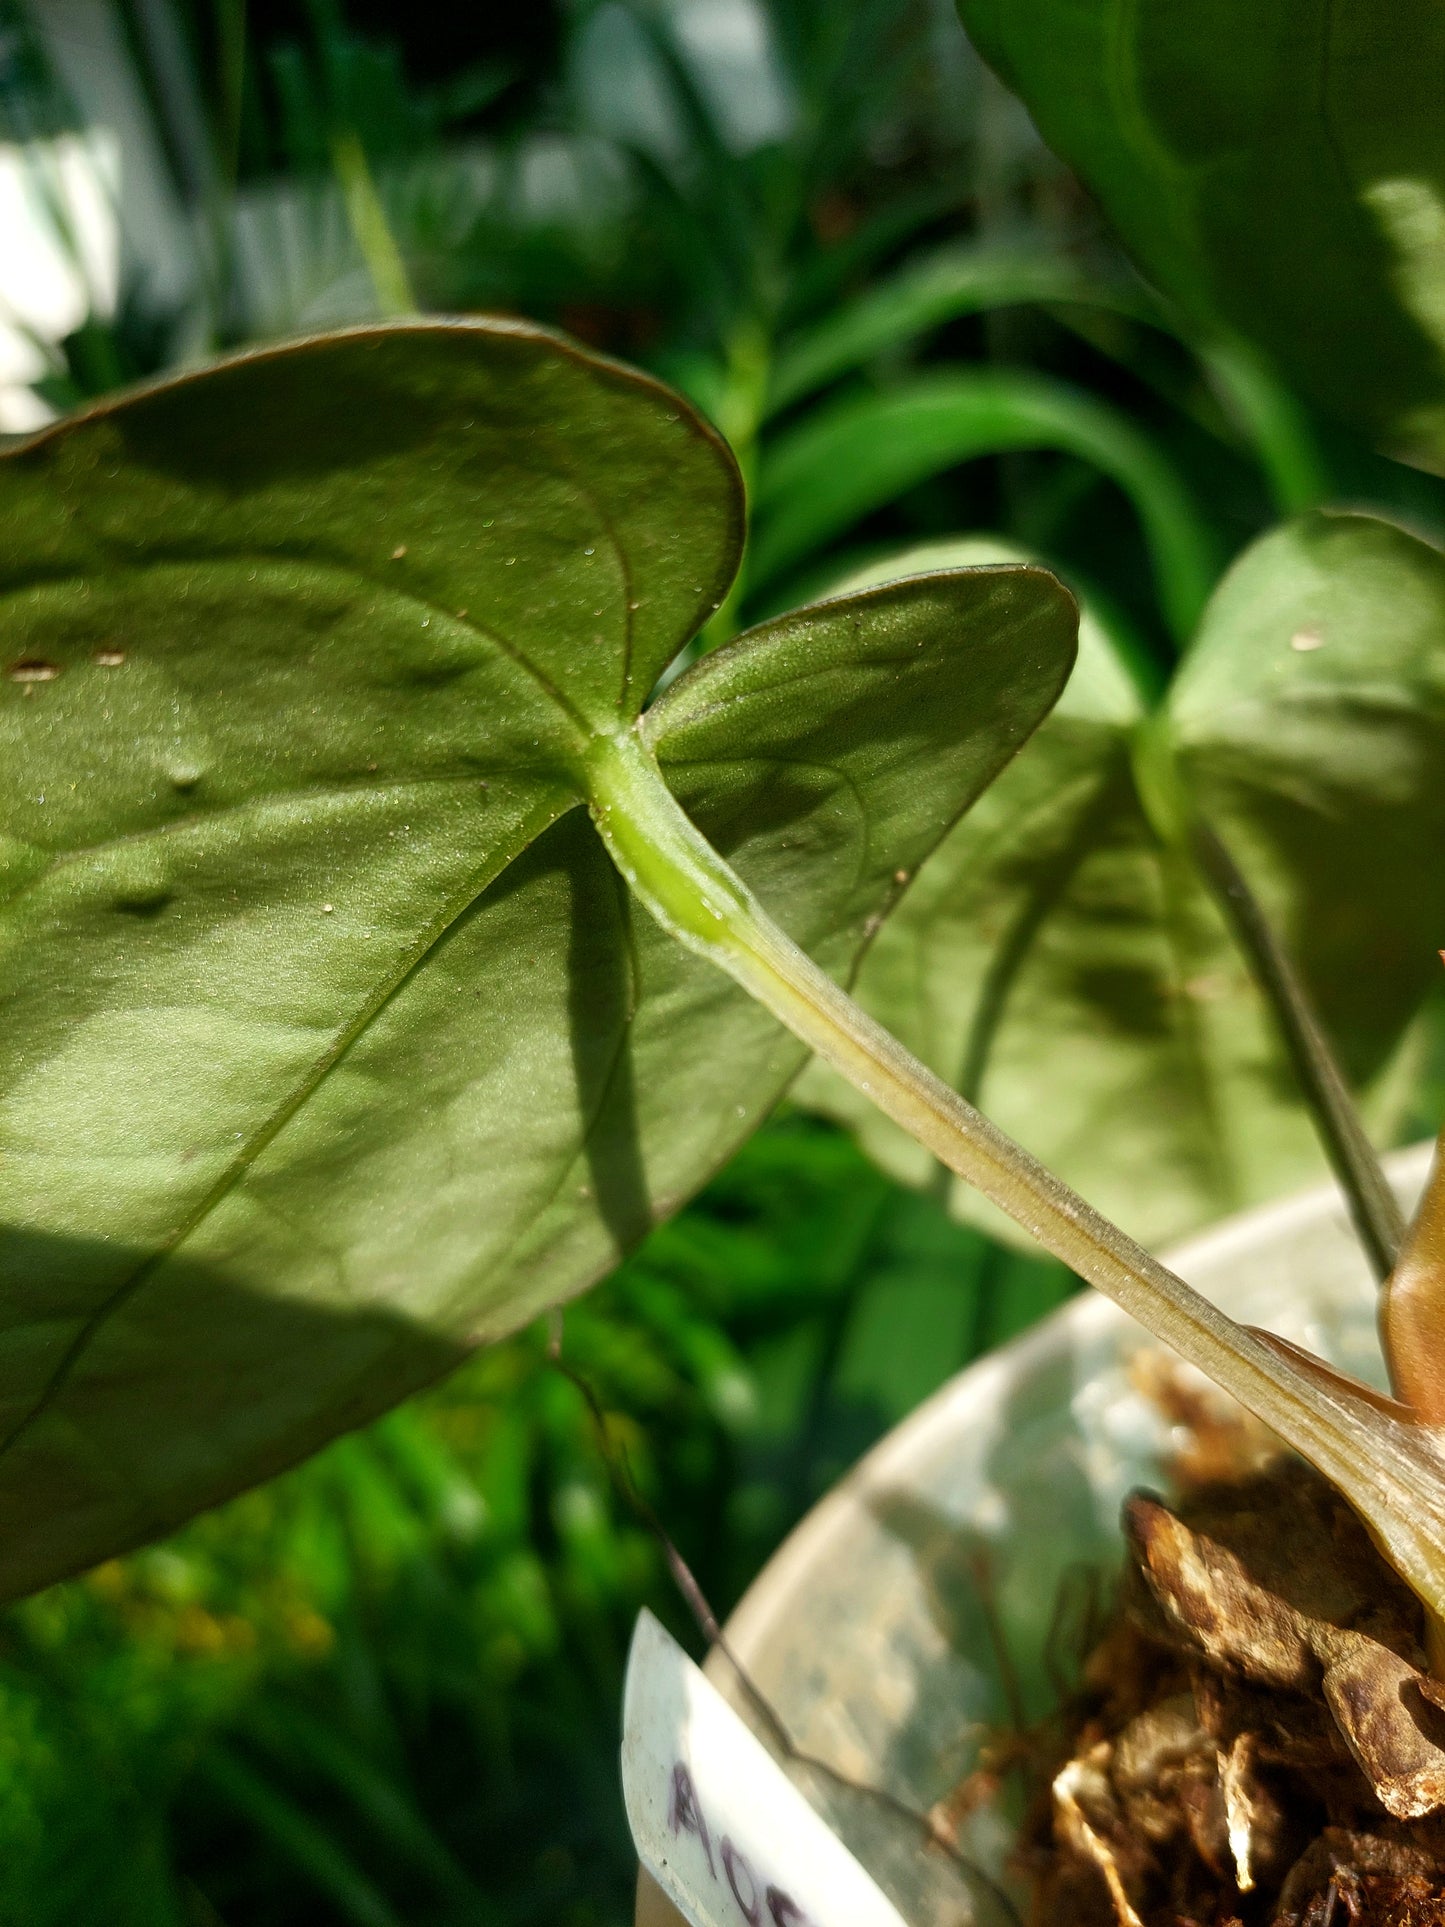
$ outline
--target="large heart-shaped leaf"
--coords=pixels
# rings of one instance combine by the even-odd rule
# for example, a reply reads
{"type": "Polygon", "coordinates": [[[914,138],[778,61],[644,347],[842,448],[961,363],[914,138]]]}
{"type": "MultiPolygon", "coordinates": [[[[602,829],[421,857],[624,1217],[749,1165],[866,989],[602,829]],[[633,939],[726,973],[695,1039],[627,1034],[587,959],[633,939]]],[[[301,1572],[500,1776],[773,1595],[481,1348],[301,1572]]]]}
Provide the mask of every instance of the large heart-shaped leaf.
{"type": "MultiPolygon", "coordinates": [[[[662,668],[723,597],[740,550],[741,494],[729,454],[672,393],[534,329],[500,323],[388,327],[265,352],[121,401],[48,433],[0,462],[0,934],[6,1020],[0,1035],[0,1591],[14,1594],[155,1533],[377,1411],[463,1354],[584,1287],[729,1156],[795,1074],[804,1052],[725,978],[637,913],[582,808],[587,744],[634,722],[662,668]]],[[[808,609],[739,641],[675,684],[638,725],[687,809],[825,967],[845,975],[909,874],[1044,713],[1068,670],[1073,605],[1041,570],[938,577],[808,609]]]]}
{"type": "MultiPolygon", "coordinates": [[[[1139,789],[1139,735],[1147,727],[1153,758],[1171,751],[1196,808],[1220,832],[1293,954],[1380,1135],[1389,1139],[1406,1089],[1412,1023],[1436,977],[1445,913],[1445,557],[1396,528],[1363,516],[1316,515],[1288,524],[1253,545],[1223,581],[1162,709],[1150,717],[1119,648],[1086,613],[1075,674],[1051,718],[933,858],[870,952],[855,991],[861,1002],[938,1071],[1111,1218],[1156,1247],[1228,1211],[1323,1175],[1322,1157],[1273,1019],[1262,1003],[1223,914],[1187,851],[1155,833],[1139,789]]],[[[940,1181],[922,1152],[817,1065],[801,1087],[807,1099],[852,1123],[886,1166],[915,1182],[940,1181]]],[[[941,543],[873,571],[874,576],[1011,552],[941,543]]],[[[1002,1230],[1005,1221],[955,1182],[954,1208],[1002,1230]]]]}
{"type": "Polygon", "coordinates": [[[1024,99],[1046,139],[1092,188],[1145,271],[1197,321],[1222,323],[1264,346],[1289,376],[1326,405],[1363,423],[1429,466],[1445,466],[1445,126],[1440,107],[1445,60],[1445,13],[1436,0],[1397,0],[1385,14],[1374,0],[1193,0],[960,0],[965,22],[984,54],[1024,99]]]}

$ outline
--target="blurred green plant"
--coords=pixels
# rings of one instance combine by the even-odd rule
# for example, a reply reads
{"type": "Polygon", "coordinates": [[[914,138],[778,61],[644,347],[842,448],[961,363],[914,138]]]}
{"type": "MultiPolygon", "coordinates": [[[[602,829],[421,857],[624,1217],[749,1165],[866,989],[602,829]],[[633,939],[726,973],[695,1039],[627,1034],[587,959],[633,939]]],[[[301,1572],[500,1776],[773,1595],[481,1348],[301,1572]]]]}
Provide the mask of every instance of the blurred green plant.
{"type": "Polygon", "coordinates": [[[1442,244],[1445,148],[1438,105],[1445,25],[1433,0],[1405,0],[1384,20],[1369,0],[1319,7],[1310,0],[1281,0],[1266,9],[1235,0],[1207,0],[1184,15],[1160,0],[1088,6],[962,0],[961,12],[983,51],[1028,104],[1047,138],[1091,186],[1144,271],[1190,316],[1253,342],[1314,397],[1438,472],[1445,464],[1445,248],[1442,244]]]}

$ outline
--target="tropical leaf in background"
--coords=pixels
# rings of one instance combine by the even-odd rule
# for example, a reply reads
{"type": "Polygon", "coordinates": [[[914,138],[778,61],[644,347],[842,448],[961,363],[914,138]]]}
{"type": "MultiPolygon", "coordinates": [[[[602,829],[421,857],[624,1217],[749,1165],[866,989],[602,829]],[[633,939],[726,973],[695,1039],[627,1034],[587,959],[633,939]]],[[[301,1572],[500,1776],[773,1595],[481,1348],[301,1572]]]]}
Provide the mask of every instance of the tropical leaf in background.
{"type": "MultiPolygon", "coordinates": [[[[3,1588],[19,1593],[147,1537],[296,1458],[595,1280],[728,1158],[799,1070],[805,1052],[722,976],[639,916],[581,809],[589,744],[632,724],[662,670],[724,596],[741,543],[737,472],[723,447],[668,390],[532,329],[500,323],[385,328],[258,354],[84,415],[14,452],[0,472],[7,624],[3,938],[8,967],[2,1212],[11,1298],[0,1497],[3,1588]]],[[[640,728],[684,806],[806,947],[844,976],[909,875],[1048,710],[1072,660],[1073,604],[1050,575],[1018,568],[910,582],[783,617],[710,658],[650,708],[640,728]]]]}
{"type": "Polygon", "coordinates": [[[1026,102],[1045,138],[1087,183],[1146,274],[1198,324],[1217,326],[1261,345],[1294,385],[1378,436],[1394,451],[1438,469],[1445,465],[1445,140],[1438,93],[1445,62],[1445,18],[1433,0],[1405,0],[1385,17],[1369,0],[1327,6],[1300,0],[1262,7],[1245,0],[1207,0],[1184,13],[1161,0],[1080,5],[1075,0],[961,0],[962,18],[981,51],[1026,102]]]}
{"type": "MultiPolygon", "coordinates": [[[[1157,706],[1137,660],[1097,616],[1085,616],[1076,671],[1052,717],[930,861],[867,955],[854,994],[930,1065],[1131,1233],[1157,1248],[1211,1220],[1323,1176],[1321,1156],[1283,1045],[1217,899],[1169,818],[1172,787],[1219,834],[1284,939],[1383,1141],[1393,1141],[1410,1112],[1445,905],[1438,855],[1445,842],[1445,802],[1435,775],[1445,758],[1445,557],[1397,528],[1362,516],[1324,514],[1293,521],[1260,540],[1232,568],[1210,602],[1188,656],[1157,706]]],[[[1002,1220],[816,1064],[798,1094],[846,1122],[895,1175],[948,1192],[956,1212],[1011,1237],[1002,1220]]],[[[979,541],[932,545],[881,564],[851,585],[904,571],[1018,557],[1018,551],[979,541]]]]}

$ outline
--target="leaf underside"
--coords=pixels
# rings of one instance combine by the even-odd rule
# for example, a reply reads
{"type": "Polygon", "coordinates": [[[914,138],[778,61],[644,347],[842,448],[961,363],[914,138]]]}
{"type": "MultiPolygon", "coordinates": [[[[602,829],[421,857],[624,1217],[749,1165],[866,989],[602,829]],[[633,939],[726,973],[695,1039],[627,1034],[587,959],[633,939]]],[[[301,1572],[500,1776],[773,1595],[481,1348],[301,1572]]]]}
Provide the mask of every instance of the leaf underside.
{"type": "MultiPolygon", "coordinates": [[[[668,390],[542,332],[506,322],[375,328],[245,357],[64,423],[0,462],[0,1278],[0,1593],[18,1594],[140,1541],[289,1463],[595,1279],[726,1160],[797,1073],[803,1051],[720,974],[672,944],[630,903],[580,804],[586,743],[635,722],[660,672],[724,597],[740,552],[741,492],[728,452],[668,390]]],[[[704,660],[639,725],[687,810],[812,955],[844,977],[902,884],[1048,709],[1072,653],[1072,604],[1044,571],[1010,568],[937,577],[798,612],[704,660]]]]}
{"type": "MultiPolygon", "coordinates": [[[[1326,1175],[1321,1153],[1278,1036],[1219,910],[1187,854],[1160,843],[1138,798],[1129,743],[1146,711],[1116,645],[1086,611],[1077,668],[1060,703],[1023,753],[951,833],[869,952],[854,993],[920,1056],[1123,1228],[1156,1249],[1220,1216],[1326,1175]]],[[[1445,913],[1445,790],[1445,557],[1396,528],[1363,516],[1310,515],[1273,532],[1246,553],[1220,586],[1154,728],[1169,737],[1197,806],[1228,842],[1298,963],[1379,1136],[1388,1142],[1407,1095],[1417,1018],[1435,982],[1445,913]]],[[[1020,1234],[819,1065],[808,1069],[798,1095],[851,1124],[874,1155],[906,1181],[946,1185],[954,1211],[1018,1240],[1020,1234]]],[[[873,570],[874,578],[1011,552],[972,543],[933,545],[873,570]]]]}

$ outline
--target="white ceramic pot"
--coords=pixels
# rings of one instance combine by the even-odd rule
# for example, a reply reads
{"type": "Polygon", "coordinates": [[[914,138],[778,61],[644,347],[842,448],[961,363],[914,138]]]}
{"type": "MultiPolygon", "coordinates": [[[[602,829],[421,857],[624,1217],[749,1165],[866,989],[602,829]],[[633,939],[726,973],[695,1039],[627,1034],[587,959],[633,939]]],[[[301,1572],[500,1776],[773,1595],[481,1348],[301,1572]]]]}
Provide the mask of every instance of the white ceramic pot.
{"type": "MultiPolygon", "coordinates": [[[[1033,1718],[1051,1703],[1050,1641],[1060,1604],[1085,1574],[1118,1570],[1120,1501],[1137,1484],[1165,1491],[1180,1437],[1148,1386],[1158,1375],[1159,1344],[1106,1300],[1091,1292],[960,1374],[881,1442],[799,1525],[750,1588],[726,1627],[729,1643],[804,1752],[922,1812],[948,1794],[971,1769],[984,1731],[1008,1727],[1011,1697],[1033,1718]],[[996,1628],[1003,1629],[1009,1660],[1001,1663],[996,1628]]],[[[1239,1321],[1265,1326],[1373,1383],[1384,1382],[1375,1324],[1375,1290],[1336,1189],[1327,1186],[1233,1218],[1167,1255],[1172,1267],[1239,1321]]],[[[1009,1825],[988,1805],[963,1827],[962,1848],[975,1871],[969,1875],[936,1849],[922,1850],[918,1831],[887,1804],[850,1792],[826,1775],[795,1764],[789,1771],[914,1927],[998,1927],[1016,1917],[1007,1902],[1009,1825]]],[[[1413,1207],[1430,1165],[1428,1143],[1394,1155],[1387,1168],[1403,1203],[1413,1207]]],[[[706,1670],[745,1718],[751,1710],[727,1663],[714,1653],[706,1670]]],[[[637,1918],[651,1927],[676,1919],[647,1895],[637,1918]]]]}

